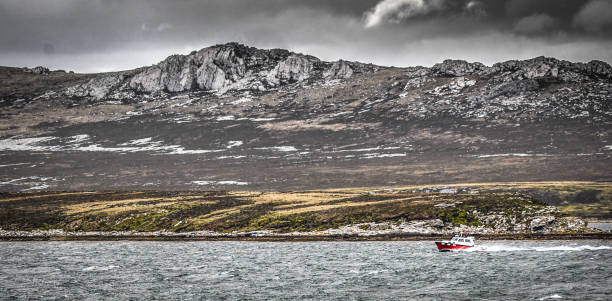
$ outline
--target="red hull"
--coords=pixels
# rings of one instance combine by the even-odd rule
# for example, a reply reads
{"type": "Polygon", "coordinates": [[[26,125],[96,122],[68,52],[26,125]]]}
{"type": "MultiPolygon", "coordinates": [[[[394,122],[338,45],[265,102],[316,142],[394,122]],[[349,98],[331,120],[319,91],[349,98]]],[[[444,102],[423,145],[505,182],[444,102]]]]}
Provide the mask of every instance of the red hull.
{"type": "Polygon", "coordinates": [[[438,242],[435,242],[438,249],[438,250],[442,252],[447,251],[452,251],[463,250],[472,248],[471,246],[459,245],[453,243],[447,242],[442,242],[436,241],[438,242]]]}

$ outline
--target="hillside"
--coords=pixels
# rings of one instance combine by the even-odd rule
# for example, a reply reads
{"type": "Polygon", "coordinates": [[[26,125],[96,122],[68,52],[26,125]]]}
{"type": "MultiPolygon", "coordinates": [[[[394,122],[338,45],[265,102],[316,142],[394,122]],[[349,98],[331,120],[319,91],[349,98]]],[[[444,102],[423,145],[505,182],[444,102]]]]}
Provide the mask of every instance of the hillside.
{"type": "Polygon", "coordinates": [[[185,55],[174,55],[155,65],[132,70],[99,74],[73,74],[60,71],[36,72],[14,68],[0,68],[0,191],[40,190],[298,190],[347,187],[479,182],[538,181],[610,181],[612,173],[611,110],[612,68],[603,62],[576,63],[541,57],[528,60],[502,62],[489,66],[474,62],[448,60],[430,67],[389,67],[346,61],[326,62],[312,56],[279,49],[265,50],[232,43],[208,47],[185,55]]]}
{"type": "Polygon", "coordinates": [[[154,237],[189,235],[194,237],[249,236],[359,236],[446,235],[463,231],[482,235],[581,234],[598,232],[587,228],[584,221],[561,212],[556,208],[526,194],[518,193],[523,190],[555,192],[570,197],[597,187],[606,191],[602,203],[610,203],[610,183],[518,183],[468,184],[432,187],[425,186],[319,190],[315,191],[271,192],[236,191],[172,192],[138,191],[109,192],[3,193],[0,199],[0,237],[38,236],[73,235],[92,235],[139,236],[138,232],[146,232],[154,237]]]}

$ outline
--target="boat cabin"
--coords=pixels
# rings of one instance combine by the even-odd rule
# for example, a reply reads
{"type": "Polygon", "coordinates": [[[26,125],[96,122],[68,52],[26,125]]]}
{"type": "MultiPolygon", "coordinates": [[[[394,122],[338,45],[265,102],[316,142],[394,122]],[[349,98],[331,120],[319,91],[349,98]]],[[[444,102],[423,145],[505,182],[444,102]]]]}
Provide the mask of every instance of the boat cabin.
{"type": "Polygon", "coordinates": [[[468,245],[473,246],[475,241],[474,237],[468,236],[470,237],[456,236],[452,238],[450,242],[454,244],[464,245],[468,245]]]}

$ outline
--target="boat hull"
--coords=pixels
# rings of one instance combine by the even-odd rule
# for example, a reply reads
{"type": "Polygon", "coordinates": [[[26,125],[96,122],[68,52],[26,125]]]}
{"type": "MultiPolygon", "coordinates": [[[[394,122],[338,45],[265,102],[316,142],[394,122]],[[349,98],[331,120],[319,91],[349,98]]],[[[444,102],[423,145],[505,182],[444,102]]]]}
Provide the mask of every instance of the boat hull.
{"type": "Polygon", "coordinates": [[[435,242],[437,247],[440,252],[446,252],[464,250],[472,248],[472,246],[462,245],[456,244],[449,242],[438,241],[436,242],[435,242]]]}

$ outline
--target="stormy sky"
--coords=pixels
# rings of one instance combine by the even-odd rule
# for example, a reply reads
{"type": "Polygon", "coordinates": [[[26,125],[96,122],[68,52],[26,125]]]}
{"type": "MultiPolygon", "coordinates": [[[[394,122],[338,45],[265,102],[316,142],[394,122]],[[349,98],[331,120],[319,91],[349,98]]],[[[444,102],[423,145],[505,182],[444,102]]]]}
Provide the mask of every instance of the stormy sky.
{"type": "Polygon", "coordinates": [[[612,0],[307,0],[90,0],[0,0],[0,66],[30,66],[43,65],[51,68],[90,72],[120,70],[153,64],[172,54],[182,54],[215,44],[235,41],[261,48],[282,48],[313,55],[325,60],[343,59],[397,66],[430,65],[448,58],[482,62],[489,65],[499,61],[530,58],[542,55],[577,61],[601,60],[612,63],[612,0]]]}

